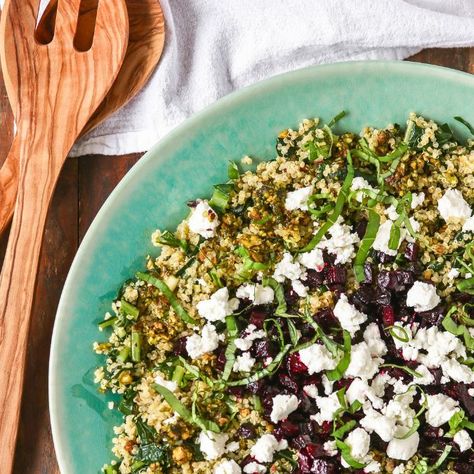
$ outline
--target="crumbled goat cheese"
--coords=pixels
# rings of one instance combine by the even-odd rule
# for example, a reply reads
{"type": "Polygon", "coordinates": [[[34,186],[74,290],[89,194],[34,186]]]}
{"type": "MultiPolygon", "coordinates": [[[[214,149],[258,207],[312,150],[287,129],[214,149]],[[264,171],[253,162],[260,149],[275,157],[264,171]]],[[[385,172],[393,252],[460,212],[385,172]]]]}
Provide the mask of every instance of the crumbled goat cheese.
{"type": "Polygon", "coordinates": [[[373,389],[369,386],[367,382],[359,378],[355,378],[351,383],[349,387],[346,392],[346,398],[350,406],[356,399],[364,405],[367,400],[370,400],[373,406],[377,408],[381,408],[384,404],[382,399],[376,395],[373,389]]]}
{"type": "Polygon", "coordinates": [[[472,215],[472,211],[468,203],[464,199],[462,194],[459,190],[453,189],[448,189],[443,196],[438,202],[438,209],[441,216],[447,222],[453,219],[458,219],[464,222],[466,220],[472,215]]]}
{"type": "Polygon", "coordinates": [[[473,443],[471,438],[469,434],[466,430],[461,430],[455,434],[453,439],[456,444],[458,444],[460,451],[463,452],[471,448],[473,443]]]}
{"type": "Polygon", "coordinates": [[[355,246],[360,240],[357,233],[351,233],[351,227],[343,222],[341,215],[329,230],[330,238],[323,238],[318,245],[318,248],[327,250],[331,254],[336,255],[335,264],[341,264],[347,263],[355,257],[355,246]]]}
{"type": "Polygon", "coordinates": [[[280,394],[273,397],[272,404],[272,409],[270,417],[271,421],[275,424],[282,420],[287,419],[288,415],[293,412],[298,408],[299,403],[298,399],[296,395],[282,395],[280,394]]]}
{"type": "Polygon", "coordinates": [[[172,392],[176,391],[178,387],[177,383],[173,381],[168,381],[164,379],[161,375],[157,374],[155,377],[155,383],[166,388],[172,392]]]}
{"type": "Polygon", "coordinates": [[[412,194],[411,209],[415,209],[421,205],[422,205],[425,199],[425,195],[424,192],[419,192],[421,193],[414,193],[412,194]]]}
{"type": "Polygon", "coordinates": [[[189,355],[192,359],[196,359],[205,354],[213,351],[218,348],[219,342],[219,337],[216,331],[214,326],[211,324],[207,324],[202,328],[201,335],[195,334],[188,336],[186,342],[186,349],[189,355]]]}
{"type": "MultiPolygon", "coordinates": [[[[388,255],[395,256],[397,255],[397,250],[393,250],[388,247],[390,236],[391,229],[393,224],[391,220],[388,220],[381,224],[378,230],[374,241],[372,247],[374,250],[382,252],[388,255]]],[[[406,235],[406,231],[403,229],[401,229],[400,234],[400,239],[398,245],[399,246],[404,239],[406,235]]]]}
{"type": "Polygon", "coordinates": [[[316,398],[318,395],[318,390],[316,385],[315,384],[311,384],[303,387],[303,391],[304,391],[306,395],[312,398],[316,398]]]}
{"type": "Polygon", "coordinates": [[[324,267],[324,262],[322,250],[317,247],[309,252],[305,252],[300,254],[297,259],[299,263],[300,263],[305,267],[309,269],[313,269],[320,273],[324,267]]]}
{"type": "Polygon", "coordinates": [[[450,279],[455,279],[459,277],[460,273],[458,269],[456,268],[451,268],[449,272],[447,273],[447,277],[450,279]]]}
{"type": "Polygon", "coordinates": [[[285,252],[283,256],[281,261],[276,265],[273,277],[277,282],[283,283],[286,278],[292,281],[306,278],[306,271],[299,262],[294,262],[291,253],[285,252]]]}
{"type": "Polygon", "coordinates": [[[396,432],[396,420],[392,417],[387,416],[380,413],[371,408],[366,409],[368,410],[364,410],[365,416],[360,421],[361,426],[370,433],[375,432],[383,441],[388,442],[393,439],[396,432]]]}
{"type": "Polygon", "coordinates": [[[213,209],[209,205],[207,201],[203,200],[199,200],[197,206],[193,209],[188,221],[189,229],[193,232],[200,235],[204,238],[208,239],[215,235],[215,231],[219,225],[219,220],[217,215],[213,209]]]}
{"type": "Polygon", "coordinates": [[[315,400],[320,412],[310,417],[314,420],[320,425],[325,421],[332,421],[337,410],[341,408],[340,402],[337,397],[337,393],[334,393],[327,397],[316,397],[315,400]]]}
{"type": "Polygon", "coordinates": [[[297,280],[293,280],[292,283],[292,288],[298,296],[302,297],[306,297],[308,293],[308,289],[301,281],[297,280]]]}
{"type": "Polygon", "coordinates": [[[213,460],[217,459],[222,456],[225,452],[225,445],[229,438],[227,434],[220,433],[216,433],[209,431],[202,431],[199,436],[200,450],[203,454],[206,460],[213,460]]]}
{"type": "MultiPolygon", "coordinates": [[[[356,428],[355,430],[351,431],[345,439],[345,443],[350,447],[351,456],[356,460],[360,462],[364,462],[369,451],[370,447],[370,436],[364,429],[360,428],[356,428]]],[[[342,459],[342,463],[344,467],[349,467],[343,458],[342,459]]]]}
{"type": "Polygon", "coordinates": [[[474,232],[474,216],[470,216],[464,223],[462,229],[463,232],[474,232]]]}
{"type": "Polygon", "coordinates": [[[427,408],[425,415],[426,422],[433,427],[439,427],[450,420],[450,419],[459,409],[459,402],[443,394],[437,394],[435,395],[427,395],[427,408]]]}
{"type": "MultiPolygon", "coordinates": [[[[352,179],[351,187],[351,191],[366,190],[370,190],[376,192],[374,193],[378,193],[378,190],[373,187],[362,177],[356,177],[352,179]]],[[[361,192],[355,194],[355,198],[358,202],[362,202],[365,196],[365,194],[361,192]]]]}
{"type": "Polygon", "coordinates": [[[417,451],[420,439],[417,431],[405,439],[397,439],[395,438],[390,441],[387,447],[387,454],[390,458],[405,461],[409,460],[417,451]]]}
{"type": "Polygon", "coordinates": [[[245,156],[241,158],[241,163],[245,165],[251,165],[253,163],[253,159],[250,156],[246,155],[245,156]]]}
{"type": "Polygon", "coordinates": [[[470,388],[469,390],[468,388],[468,394],[472,397],[474,397],[474,388],[470,388]]]}
{"type": "Polygon", "coordinates": [[[246,329],[244,333],[243,337],[234,339],[234,343],[237,348],[243,351],[248,351],[252,347],[254,340],[265,338],[266,334],[264,330],[257,330],[256,325],[250,324],[246,329]]]}
{"type": "Polygon", "coordinates": [[[233,460],[224,460],[217,464],[214,468],[214,474],[240,474],[243,472],[242,471],[239,465],[233,460]]]}
{"type": "Polygon", "coordinates": [[[474,371],[466,365],[462,364],[455,359],[450,359],[442,362],[441,367],[444,375],[448,377],[457,382],[461,382],[463,383],[470,384],[474,382],[474,371]]]}
{"type": "Polygon", "coordinates": [[[381,359],[371,357],[370,349],[366,342],[362,342],[353,346],[352,347],[350,363],[345,374],[346,377],[359,377],[365,380],[370,380],[377,373],[379,364],[381,363],[381,359]]]}
{"type": "Polygon", "coordinates": [[[416,412],[409,406],[413,401],[414,391],[407,391],[408,387],[404,388],[405,392],[400,392],[397,397],[389,401],[386,407],[382,409],[384,415],[395,420],[396,424],[396,430],[395,435],[396,437],[405,435],[411,426],[416,415],[416,412]]]}
{"type": "Polygon", "coordinates": [[[395,221],[399,218],[399,214],[398,214],[394,205],[390,205],[384,212],[391,221],[395,221]]]}
{"type": "Polygon", "coordinates": [[[260,305],[269,304],[273,302],[274,298],[274,291],[271,287],[260,284],[246,284],[241,286],[237,289],[236,296],[237,298],[250,300],[256,305],[260,305]]]}
{"type": "Polygon", "coordinates": [[[407,294],[407,306],[413,307],[416,312],[421,312],[428,311],[434,308],[439,304],[441,300],[439,296],[437,295],[435,286],[431,284],[423,282],[416,281],[410,289],[407,294]]]}
{"type": "Polygon", "coordinates": [[[372,357],[381,357],[387,353],[387,348],[385,343],[381,337],[379,329],[377,323],[370,323],[364,331],[363,335],[364,339],[368,346],[372,357]]]}
{"type": "Polygon", "coordinates": [[[272,462],[274,453],[285,449],[288,447],[288,443],[286,440],[282,440],[278,441],[273,434],[265,434],[260,437],[252,448],[250,453],[252,457],[254,457],[257,462],[262,463],[268,463],[272,462]]]}
{"type": "Polygon", "coordinates": [[[267,469],[266,466],[259,464],[255,462],[251,462],[244,467],[243,472],[247,474],[262,474],[266,473],[267,469]]]}
{"type": "Polygon", "coordinates": [[[326,453],[330,456],[336,456],[338,453],[337,444],[336,446],[336,441],[330,440],[331,441],[327,441],[323,444],[323,448],[326,453]]]}
{"type": "Polygon", "coordinates": [[[234,452],[240,449],[240,445],[239,442],[235,441],[232,442],[226,445],[226,452],[234,452]]]}
{"type": "Polygon", "coordinates": [[[321,378],[322,383],[324,390],[324,392],[326,395],[330,395],[333,391],[334,381],[330,381],[326,375],[324,373],[321,378]]]}
{"type": "Polygon", "coordinates": [[[196,306],[200,316],[211,322],[218,321],[224,321],[225,317],[233,313],[239,307],[239,300],[236,298],[229,299],[229,291],[227,287],[223,287],[216,291],[209,299],[198,302],[196,306]]]}
{"type": "Polygon", "coordinates": [[[233,371],[236,372],[250,372],[255,363],[255,358],[252,358],[249,352],[245,352],[241,355],[236,357],[236,359],[233,366],[233,371]]]}
{"type": "Polygon", "coordinates": [[[405,359],[415,360],[429,368],[439,368],[448,358],[448,356],[456,358],[466,358],[466,349],[461,340],[452,334],[446,331],[440,331],[435,325],[428,328],[419,328],[414,337],[411,336],[411,332],[409,326],[402,326],[410,337],[408,342],[395,341],[397,348],[403,348],[403,352],[405,359]],[[412,351],[411,357],[408,357],[407,348],[412,351]],[[420,351],[426,351],[426,354],[420,351]]]}
{"type": "Polygon", "coordinates": [[[421,375],[421,377],[417,377],[415,378],[416,384],[421,385],[428,385],[433,384],[435,380],[433,375],[428,369],[425,365],[420,365],[414,370],[421,375]]]}
{"type": "Polygon", "coordinates": [[[378,461],[372,460],[364,467],[363,471],[366,473],[372,473],[372,472],[376,473],[380,473],[381,471],[381,465],[378,461]]]}
{"type": "Polygon", "coordinates": [[[338,363],[338,359],[332,357],[332,354],[328,351],[324,345],[318,344],[314,344],[299,351],[300,358],[304,365],[308,368],[308,372],[310,375],[324,371],[334,369],[338,363]]]}
{"type": "Polygon", "coordinates": [[[342,328],[350,332],[351,336],[354,336],[356,332],[360,329],[360,325],[367,321],[368,317],[366,314],[359,311],[351,304],[349,302],[345,294],[341,294],[339,299],[336,304],[333,310],[334,314],[341,324],[342,328]]]}
{"type": "Polygon", "coordinates": [[[313,186],[307,186],[309,187],[302,188],[294,191],[288,192],[286,197],[285,204],[285,209],[290,211],[299,209],[300,210],[308,210],[308,201],[309,197],[313,194],[313,186]]]}
{"type": "Polygon", "coordinates": [[[404,464],[402,463],[395,467],[392,473],[393,474],[404,474],[406,469],[404,464]]]}

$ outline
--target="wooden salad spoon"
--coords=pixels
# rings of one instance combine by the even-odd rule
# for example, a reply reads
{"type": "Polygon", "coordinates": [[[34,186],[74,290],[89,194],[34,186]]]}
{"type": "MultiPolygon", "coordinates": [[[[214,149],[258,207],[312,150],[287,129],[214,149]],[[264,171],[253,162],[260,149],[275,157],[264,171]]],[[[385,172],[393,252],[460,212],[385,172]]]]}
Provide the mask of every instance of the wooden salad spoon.
{"type": "MultiPolygon", "coordinates": [[[[160,60],[164,46],[165,34],[164,16],[158,0],[125,0],[129,19],[129,41],[125,57],[119,73],[112,87],[98,108],[91,117],[82,131],[81,136],[90,131],[128,102],[139,92],[148,81],[160,60]]],[[[19,178],[18,139],[14,138],[11,148],[0,170],[0,235],[4,232],[12,217],[15,204],[19,178]]],[[[37,28],[36,37],[46,42],[52,37],[58,0],[51,0],[43,14],[37,28]]],[[[82,0],[80,15],[84,18],[83,22],[86,26],[91,23],[88,18],[95,10],[87,5],[97,4],[97,0],[82,0]]],[[[18,98],[16,92],[6,88],[13,111],[17,109],[18,98]]]]}
{"type": "Polygon", "coordinates": [[[3,12],[0,25],[0,42],[6,42],[1,57],[5,82],[19,99],[16,112],[19,145],[20,173],[18,192],[13,221],[0,280],[0,365],[2,372],[2,382],[0,386],[0,450],[3,473],[10,473],[12,469],[24,377],[26,346],[40,251],[48,207],[60,172],[68,153],[89,119],[104,98],[120,70],[128,42],[128,18],[125,0],[99,0],[92,45],[89,50],[80,52],[73,46],[78,16],[80,0],[60,0],[57,9],[54,38],[45,46],[34,40],[35,20],[40,0],[10,0],[3,12]]]}

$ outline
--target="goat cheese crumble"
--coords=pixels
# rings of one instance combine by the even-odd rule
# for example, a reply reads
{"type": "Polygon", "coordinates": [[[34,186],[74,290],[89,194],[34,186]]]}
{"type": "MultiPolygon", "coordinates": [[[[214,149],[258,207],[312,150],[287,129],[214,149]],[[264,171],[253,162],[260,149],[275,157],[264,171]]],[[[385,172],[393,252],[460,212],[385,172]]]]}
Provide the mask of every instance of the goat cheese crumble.
{"type": "Polygon", "coordinates": [[[265,434],[260,437],[252,448],[250,452],[253,458],[260,463],[267,463],[272,462],[273,458],[275,452],[283,450],[288,447],[288,443],[286,440],[282,440],[278,441],[273,434],[265,434]]]}
{"type": "Polygon", "coordinates": [[[415,312],[421,312],[428,311],[436,307],[440,303],[441,299],[436,292],[436,288],[431,284],[423,282],[416,281],[410,289],[407,294],[407,305],[414,308],[415,312]]]}
{"type": "Polygon", "coordinates": [[[188,221],[188,225],[190,230],[206,239],[214,237],[216,230],[220,223],[216,212],[211,208],[206,200],[199,200],[195,208],[194,206],[188,221]]]}
{"type": "Polygon", "coordinates": [[[285,202],[285,209],[290,211],[297,210],[308,210],[308,202],[309,198],[313,193],[313,186],[309,186],[297,190],[288,192],[285,202]]]}
{"type": "Polygon", "coordinates": [[[456,189],[448,189],[443,196],[438,202],[438,210],[442,218],[447,222],[448,222],[454,219],[460,219],[463,223],[472,215],[472,211],[469,205],[465,200],[461,192],[456,189]]]}
{"type": "Polygon", "coordinates": [[[366,314],[359,311],[351,304],[349,302],[345,294],[341,294],[341,295],[335,306],[333,311],[335,315],[339,321],[343,329],[347,330],[351,334],[352,338],[359,329],[360,329],[360,325],[367,321],[368,316],[366,314]]]}
{"type": "Polygon", "coordinates": [[[200,316],[211,322],[224,321],[225,317],[233,313],[239,307],[239,300],[236,298],[229,299],[229,291],[227,287],[223,287],[216,291],[209,299],[198,302],[196,307],[200,316]]]}
{"type": "Polygon", "coordinates": [[[296,395],[280,395],[280,394],[273,397],[272,404],[272,409],[270,417],[271,421],[275,424],[282,420],[287,419],[288,415],[295,411],[298,407],[299,403],[298,399],[296,395]]]}

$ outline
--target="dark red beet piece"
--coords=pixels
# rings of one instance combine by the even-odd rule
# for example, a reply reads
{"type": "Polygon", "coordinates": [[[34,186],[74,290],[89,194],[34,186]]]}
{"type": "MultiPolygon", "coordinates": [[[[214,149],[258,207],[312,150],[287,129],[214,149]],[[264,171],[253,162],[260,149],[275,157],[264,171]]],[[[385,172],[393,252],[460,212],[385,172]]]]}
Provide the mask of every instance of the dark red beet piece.
{"type": "Polygon", "coordinates": [[[317,272],[316,270],[310,269],[308,270],[307,271],[307,277],[304,283],[307,286],[311,289],[316,289],[322,285],[323,285],[324,281],[324,272],[317,272]]]}
{"type": "Polygon", "coordinates": [[[278,428],[277,429],[281,431],[283,435],[283,437],[290,437],[292,438],[298,436],[300,431],[298,425],[295,424],[288,420],[285,420],[281,421],[278,428]]]}
{"type": "Polygon", "coordinates": [[[308,372],[306,365],[302,362],[298,353],[293,353],[288,357],[287,362],[287,369],[289,374],[293,376],[293,375],[300,374],[304,374],[308,372]]]}
{"type": "Polygon", "coordinates": [[[177,356],[187,356],[186,345],[186,341],[187,337],[183,337],[179,339],[174,343],[173,352],[173,354],[177,356]]]}
{"type": "Polygon", "coordinates": [[[367,262],[364,266],[364,273],[365,279],[363,283],[368,284],[372,284],[374,281],[374,270],[372,265],[368,263],[367,262]]]}
{"type": "Polygon", "coordinates": [[[404,255],[407,260],[411,262],[415,262],[418,259],[419,247],[416,243],[411,242],[406,245],[404,255]]]}
{"type": "Polygon", "coordinates": [[[421,327],[440,326],[444,318],[445,313],[445,309],[443,305],[438,305],[438,306],[429,311],[421,312],[418,313],[418,317],[420,318],[421,322],[421,327]]]}
{"type": "Polygon", "coordinates": [[[240,426],[240,427],[237,432],[238,436],[245,439],[254,439],[256,436],[256,432],[254,426],[250,423],[245,423],[240,426]]]}
{"type": "Polygon", "coordinates": [[[283,373],[280,373],[278,377],[280,385],[286,389],[291,393],[296,394],[298,390],[298,385],[296,381],[288,375],[283,373]]]}
{"type": "Polygon", "coordinates": [[[310,473],[315,474],[336,474],[340,471],[336,464],[332,461],[324,459],[316,459],[313,463],[310,473]]]}
{"type": "Polygon", "coordinates": [[[390,305],[391,301],[391,294],[388,290],[377,287],[375,290],[374,301],[375,304],[381,306],[385,306],[390,305]]]}
{"type": "Polygon", "coordinates": [[[263,324],[268,315],[266,311],[264,309],[260,308],[253,308],[250,314],[249,321],[249,323],[255,325],[258,329],[262,329],[263,328],[263,324]]]}
{"type": "Polygon", "coordinates": [[[374,254],[377,260],[381,263],[390,263],[394,261],[395,260],[395,256],[392,256],[382,252],[378,251],[377,250],[374,254]]]}
{"type": "Polygon", "coordinates": [[[389,327],[394,325],[395,321],[395,315],[394,308],[391,306],[384,306],[381,308],[382,316],[382,320],[385,327],[389,327]]]}
{"type": "Polygon", "coordinates": [[[325,269],[326,280],[328,284],[345,284],[347,279],[347,274],[346,269],[342,266],[338,266],[329,266],[325,269]]]}

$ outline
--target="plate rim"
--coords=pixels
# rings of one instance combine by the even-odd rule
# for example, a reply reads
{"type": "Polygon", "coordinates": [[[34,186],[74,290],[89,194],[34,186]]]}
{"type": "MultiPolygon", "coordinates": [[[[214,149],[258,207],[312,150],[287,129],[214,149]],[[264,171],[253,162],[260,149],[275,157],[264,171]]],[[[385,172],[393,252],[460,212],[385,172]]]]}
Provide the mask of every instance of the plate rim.
{"type": "Polygon", "coordinates": [[[390,60],[363,60],[359,61],[349,61],[311,66],[279,74],[252,84],[226,95],[185,120],[162,137],[150,150],[146,152],[126,174],[108,197],[96,215],[79,246],[67,275],[61,294],[56,312],[51,341],[48,370],[48,405],[52,436],[55,453],[59,468],[61,473],[67,474],[69,467],[66,457],[67,445],[66,438],[60,434],[59,395],[58,375],[59,361],[57,355],[61,341],[61,334],[66,315],[65,308],[72,285],[80,269],[78,264],[87,253],[93,238],[116,198],[128,184],[141,170],[149,160],[159,154],[159,149],[168,147],[176,139],[190,131],[202,121],[208,117],[243,99],[259,93],[263,89],[277,88],[288,80],[296,81],[319,74],[330,74],[335,71],[350,67],[361,67],[378,68],[391,67],[400,69],[425,71],[429,75],[458,80],[463,83],[474,87],[474,75],[466,72],[443,66],[410,61],[390,60]]]}

